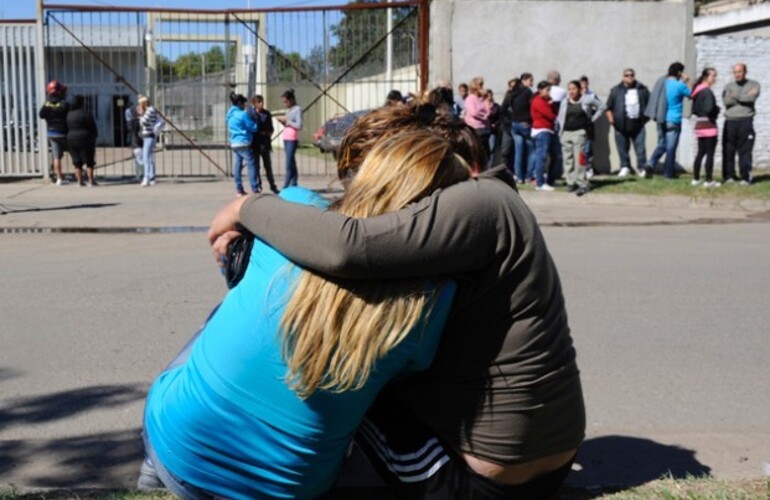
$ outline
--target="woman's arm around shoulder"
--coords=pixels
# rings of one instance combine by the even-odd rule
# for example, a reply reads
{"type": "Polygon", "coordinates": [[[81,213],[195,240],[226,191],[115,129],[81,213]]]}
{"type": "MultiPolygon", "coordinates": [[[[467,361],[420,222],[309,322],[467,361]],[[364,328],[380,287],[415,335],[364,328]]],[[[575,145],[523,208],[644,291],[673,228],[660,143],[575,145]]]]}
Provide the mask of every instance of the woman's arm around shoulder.
{"type": "MultiPolygon", "coordinates": [[[[260,238],[300,265],[337,277],[374,279],[425,276],[447,273],[472,271],[484,267],[494,255],[497,247],[501,206],[506,203],[504,196],[516,196],[512,188],[495,179],[466,181],[439,191],[399,211],[374,217],[357,219],[337,213],[286,203],[272,195],[252,196],[241,202],[237,210],[240,223],[260,238]]],[[[216,220],[208,236],[211,243],[230,228],[216,220]]]]}

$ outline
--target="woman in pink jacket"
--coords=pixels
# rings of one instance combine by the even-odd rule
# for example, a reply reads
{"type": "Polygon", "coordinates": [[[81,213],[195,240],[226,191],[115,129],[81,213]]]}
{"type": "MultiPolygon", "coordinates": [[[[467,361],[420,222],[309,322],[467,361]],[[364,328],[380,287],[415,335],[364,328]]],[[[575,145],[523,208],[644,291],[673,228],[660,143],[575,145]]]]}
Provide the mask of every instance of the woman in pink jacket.
{"type": "Polygon", "coordinates": [[[465,100],[465,122],[474,129],[481,145],[485,152],[487,157],[489,156],[489,138],[491,134],[490,116],[491,108],[489,101],[485,99],[484,79],[479,76],[470,80],[469,93],[465,100]]]}

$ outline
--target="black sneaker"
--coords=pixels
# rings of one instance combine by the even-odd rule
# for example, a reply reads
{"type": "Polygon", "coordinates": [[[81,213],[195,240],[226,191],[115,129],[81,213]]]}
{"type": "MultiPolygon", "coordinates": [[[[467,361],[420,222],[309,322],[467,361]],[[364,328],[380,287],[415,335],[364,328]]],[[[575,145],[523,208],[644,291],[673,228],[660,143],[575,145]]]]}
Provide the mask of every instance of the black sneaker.
{"type": "Polygon", "coordinates": [[[589,192],[589,187],[585,186],[587,187],[582,187],[578,188],[575,192],[576,196],[581,197],[589,192]]]}
{"type": "Polygon", "coordinates": [[[646,179],[650,179],[653,178],[653,167],[648,165],[644,167],[644,176],[646,179]]]}

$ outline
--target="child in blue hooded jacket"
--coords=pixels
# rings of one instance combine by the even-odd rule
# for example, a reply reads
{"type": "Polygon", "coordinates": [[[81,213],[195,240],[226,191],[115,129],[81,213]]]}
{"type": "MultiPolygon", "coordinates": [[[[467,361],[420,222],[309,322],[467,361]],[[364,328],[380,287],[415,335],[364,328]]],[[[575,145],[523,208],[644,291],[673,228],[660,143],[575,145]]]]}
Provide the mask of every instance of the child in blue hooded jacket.
{"type": "Polygon", "coordinates": [[[242,180],[242,167],[245,160],[248,171],[250,186],[253,193],[259,193],[261,189],[260,181],[252,151],[250,147],[253,135],[257,130],[257,124],[249,115],[245,109],[247,101],[244,95],[231,93],[230,97],[232,105],[227,113],[226,120],[230,135],[230,144],[233,155],[233,173],[237,196],[242,196],[246,194],[242,180]]]}

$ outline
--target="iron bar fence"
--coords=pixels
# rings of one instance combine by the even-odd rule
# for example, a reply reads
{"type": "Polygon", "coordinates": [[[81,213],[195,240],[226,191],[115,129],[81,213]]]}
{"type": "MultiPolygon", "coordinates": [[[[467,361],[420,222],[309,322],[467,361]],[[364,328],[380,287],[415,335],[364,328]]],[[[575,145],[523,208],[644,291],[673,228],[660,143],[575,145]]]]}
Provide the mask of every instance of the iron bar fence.
{"type": "MultiPolygon", "coordinates": [[[[69,85],[69,95],[82,94],[99,127],[97,174],[122,177],[135,176],[125,112],[141,94],[148,96],[168,124],[159,142],[156,158],[158,176],[209,176],[232,172],[225,116],[230,105],[229,94],[262,95],[275,117],[285,112],[279,96],[292,87],[304,112],[298,157],[300,175],[334,173],[334,157],[314,147],[329,119],[382,106],[389,90],[398,89],[405,95],[424,87],[427,37],[420,30],[426,19],[427,0],[386,3],[360,3],[337,6],[263,9],[195,10],[45,4],[41,16],[46,80],[57,79],[69,85]]],[[[0,26],[0,114],[5,124],[22,120],[12,131],[31,130],[22,137],[44,137],[44,130],[33,131],[38,125],[34,75],[34,25],[27,24],[28,37],[11,45],[9,31],[0,26]],[[27,95],[16,90],[29,88],[27,95]]],[[[21,133],[12,140],[0,139],[2,147],[14,146],[0,159],[0,175],[41,175],[37,151],[43,140],[23,142],[21,133]]],[[[274,122],[273,169],[280,176],[285,167],[280,123],[274,122]]],[[[65,173],[73,168],[65,159],[65,173]]]]}

